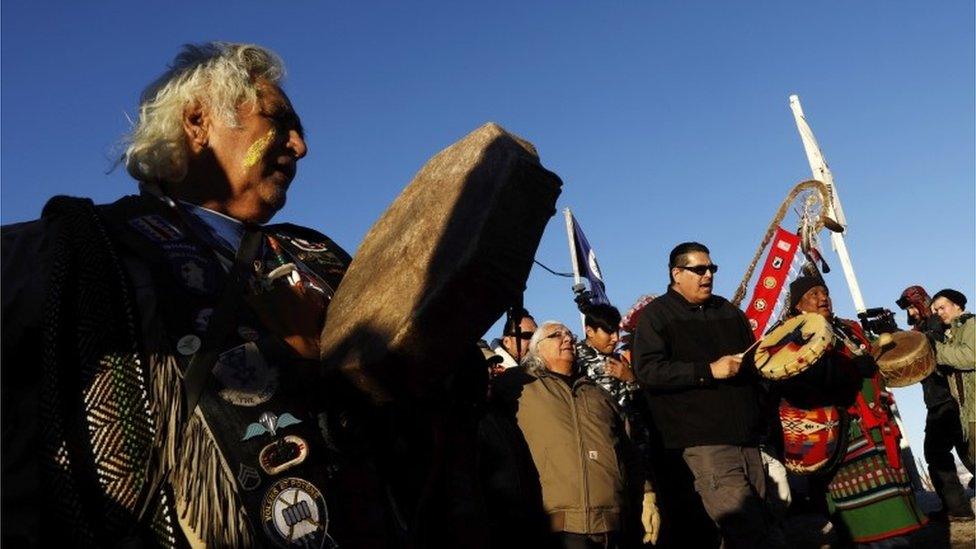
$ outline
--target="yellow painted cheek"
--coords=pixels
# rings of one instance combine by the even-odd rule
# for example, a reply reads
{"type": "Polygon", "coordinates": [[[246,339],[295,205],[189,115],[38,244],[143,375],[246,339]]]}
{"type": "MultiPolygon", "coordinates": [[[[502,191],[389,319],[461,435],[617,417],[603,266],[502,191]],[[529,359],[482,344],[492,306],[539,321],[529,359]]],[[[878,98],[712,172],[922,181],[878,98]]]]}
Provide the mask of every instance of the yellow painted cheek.
{"type": "Polygon", "coordinates": [[[266,134],[254,142],[247,150],[243,163],[245,169],[253,167],[265,154],[269,146],[276,136],[276,130],[272,126],[266,134]]]}

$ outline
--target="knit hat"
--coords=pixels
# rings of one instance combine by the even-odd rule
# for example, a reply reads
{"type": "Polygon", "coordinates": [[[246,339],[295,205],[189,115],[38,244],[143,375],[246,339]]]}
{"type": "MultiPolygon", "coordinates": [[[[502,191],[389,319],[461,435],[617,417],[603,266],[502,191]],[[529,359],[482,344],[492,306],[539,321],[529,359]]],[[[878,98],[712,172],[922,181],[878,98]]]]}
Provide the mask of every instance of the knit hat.
{"type": "MultiPolygon", "coordinates": [[[[930,315],[930,311],[929,306],[932,300],[922,286],[914,285],[905,289],[896,303],[901,309],[906,310],[910,307],[914,306],[917,312],[918,317],[922,320],[927,319],[930,315]]],[[[916,325],[916,321],[908,314],[907,319],[908,325],[916,325]]]]}
{"type": "Polygon", "coordinates": [[[964,310],[967,302],[965,295],[958,291],[953,289],[943,289],[935,294],[932,298],[933,301],[941,297],[945,298],[957,305],[964,310]]]}
{"type": "Polygon", "coordinates": [[[820,286],[824,287],[829,296],[829,291],[821,276],[800,276],[790,283],[789,290],[790,294],[789,313],[794,312],[796,306],[806,292],[815,287],[820,286]]]}

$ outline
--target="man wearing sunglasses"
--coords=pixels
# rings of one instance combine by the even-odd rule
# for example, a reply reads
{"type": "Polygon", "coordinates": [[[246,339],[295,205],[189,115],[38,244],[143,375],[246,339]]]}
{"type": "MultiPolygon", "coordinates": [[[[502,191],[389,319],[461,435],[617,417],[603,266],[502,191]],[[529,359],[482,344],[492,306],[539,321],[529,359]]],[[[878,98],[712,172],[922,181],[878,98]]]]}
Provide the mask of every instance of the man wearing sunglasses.
{"type": "Polygon", "coordinates": [[[525,308],[516,308],[506,320],[503,330],[503,337],[492,341],[491,346],[496,355],[503,359],[499,366],[504,370],[518,365],[527,352],[529,341],[537,328],[535,320],[525,308]]]}
{"type": "Polygon", "coordinates": [[[652,425],[660,435],[664,449],[679,452],[695,477],[694,485],[708,514],[720,529],[725,547],[759,547],[769,544],[769,528],[763,502],[766,490],[763,463],[757,446],[762,427],[757,378],[751,370],[741,370],[743,353],[754,341],[745,315],[728,301],[712,294],[714,277],[719,267],[711,261],[709,249],[698,242],[686,242],[674,247],[669,258],[670,284],[665,294],[647,305],[638,319],[634,342],[633,359],[634,371],[648,398],[652,425]]]}

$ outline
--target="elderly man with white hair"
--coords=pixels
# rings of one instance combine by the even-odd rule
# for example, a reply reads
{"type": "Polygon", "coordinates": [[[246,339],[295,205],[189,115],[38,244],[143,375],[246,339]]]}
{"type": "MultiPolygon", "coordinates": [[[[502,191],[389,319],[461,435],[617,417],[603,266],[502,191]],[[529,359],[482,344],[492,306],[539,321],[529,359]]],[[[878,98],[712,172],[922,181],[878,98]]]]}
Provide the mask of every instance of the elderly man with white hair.
{"type": "Polygon", "coordinates": [[[165,73],[144,91],[123,162],[142,192],[99,207],[86,199],[53,197],[38,221],[3,227],[3,540],[7,546],[248,546],[387,547],[398,528],[391,519],[390,498],[350,416],[343,390],[317,381],[318,342],[327,305],[349,262],[349,255],[321,233],[291,224],[266,225],[285,202],[286,194],[307,147],[299,118],[281,87],[284,68],[276,54],[255,45],[214,43],[185,47],[165,73]]]}
{"type": "Polygon", "coordinates": [[[651,485],[645,477],[640,458],[628,435],[626,423],[612,396],[575,367],[575,337],[564,324],[548,320],[537,329],[530,340],[528,353],[519,367],[508,370],[496,378],[493,393],[494,405],[513,414],[539,476],[543,507],[561,547],[573,548],[633,546],[656,538],[658,517],[651,485]]]}

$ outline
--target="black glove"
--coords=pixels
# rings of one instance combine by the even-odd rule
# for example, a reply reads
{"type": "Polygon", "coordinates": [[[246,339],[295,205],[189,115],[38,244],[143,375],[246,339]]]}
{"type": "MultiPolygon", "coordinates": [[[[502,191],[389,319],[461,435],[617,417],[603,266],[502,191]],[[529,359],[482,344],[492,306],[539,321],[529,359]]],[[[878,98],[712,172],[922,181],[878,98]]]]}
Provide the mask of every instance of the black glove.
{"type": "Polygon", "coordinates": [[[856,356],[852,359],[852,363],[863,378],[871,378],[877,370],[877,365],[875,360],[870,354],[865,354],[863,355],[856,356]]]}
{"type": "Polygon", "coordinates": [[[937,315],[931,315],[926,319],[924,324],[922,327],[923,331],[928,338],[933,341],[944,342],[945,338],[945,326],[937,315]]]}

